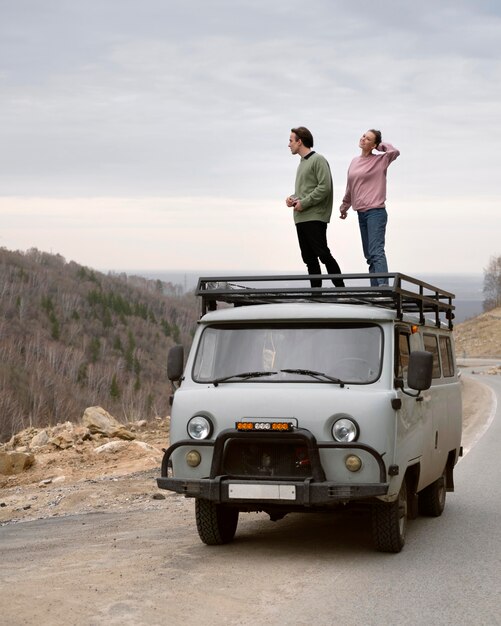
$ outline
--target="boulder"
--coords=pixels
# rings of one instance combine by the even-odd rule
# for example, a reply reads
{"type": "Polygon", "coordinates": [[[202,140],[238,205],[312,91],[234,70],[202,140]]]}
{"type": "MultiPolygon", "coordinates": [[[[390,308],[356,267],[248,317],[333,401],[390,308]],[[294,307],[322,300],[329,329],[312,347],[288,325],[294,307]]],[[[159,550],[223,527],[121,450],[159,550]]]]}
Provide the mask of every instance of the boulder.
{"type": "Polygon", "coordinates": [[[150,454],[154,456],[162,457],[164,453],[160,450],[151,445],[141,441],[134,441],[133,444],[134,445],[138,448],[139,448],[145,452],[150,454]]]}
{"type": "Polygon", "coordinates": [[[33,465],[35,458],[33,454],[29,453],[13,451],[7,452],[0,452],[0,474],[7,475],[11,475],[18,474],[28,469],[33,465]]]}
{"type": "Polygon", "coordinates": [[[135,435],[129,431],[117,420],[101,407],[88,407],[85,411],[82,418],[82,425],[86,427],[90,432],[92,434],[101,434],[110,437],[116,437],[121,439],[130,440],[135,439],[135,435]]]}
{"type": "Polygon", "coordinates": [[[163,452],[151,445],[141,441],[133,441],[129,442],[121,441],[112,441],[97,447],[93,449],[96,454],[109,453],[114,454],[127,451],[131,457],[142,457],[145,452],[151,456],[160,458],[163,456],[163,452]]]}
{"type": "Polygon", "coordinates": [[[50,443],[60,449],[67,449],[73,446],[75,442],[74,437],[72,433],[63,431],[56,435],[50,439],[50,443]]]}
{"type": "Polygon", "coordinates": [[[74,446],[77,435],[75,427],[72,422],[67,421],[67,422],[61,424],[57,424],[49,430],[49,443],[62,450],[67,449],[74,446]]]}
{"type": "Polygon", "coordinates": [[[87,440],[91,440],[92,436],[89,430],[89,429],[84,426],[75,426],[74,431],[75,442],[80,443],[87,440]]]}
{"type": "Polygon", "coordinates": [[[50,439],[48,434],[45,429],[38,432],[31,440],[29,444],[30,449],[35,449],[40,448],[48,444],[50,439]]]}
{"type": "Polygon", "coordinates": [[[110,453],[115,454],[124,450],[127,449],[128,445],[125,441],[113,441],[94,448],[94,452],[98,454],[106,453],[110,453]]]}

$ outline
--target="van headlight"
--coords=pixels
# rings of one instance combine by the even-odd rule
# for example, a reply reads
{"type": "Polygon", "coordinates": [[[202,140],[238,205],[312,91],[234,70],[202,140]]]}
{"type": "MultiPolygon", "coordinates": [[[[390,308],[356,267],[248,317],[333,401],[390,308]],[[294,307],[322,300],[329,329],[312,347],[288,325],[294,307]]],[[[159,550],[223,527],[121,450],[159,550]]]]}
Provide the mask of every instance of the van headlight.
{"type": "Polygon", "coordinates": [[[187,426],[187,430],[190,437],[197,440],[203,440],[209,438],[212,433],[213,429],[212,422],[208,418],[204,416],[198,415],[190,419],[187,426]]]}
{"type": "Polygon", "coordinates": [[[358,426],[354,420],[346,418],[340,418],[333,424],[332,429],[332,435],[334,439],[338,442],[343,443],[349,443],[354,441],[358,439],[359,434],[359,430],[358,426]]]}

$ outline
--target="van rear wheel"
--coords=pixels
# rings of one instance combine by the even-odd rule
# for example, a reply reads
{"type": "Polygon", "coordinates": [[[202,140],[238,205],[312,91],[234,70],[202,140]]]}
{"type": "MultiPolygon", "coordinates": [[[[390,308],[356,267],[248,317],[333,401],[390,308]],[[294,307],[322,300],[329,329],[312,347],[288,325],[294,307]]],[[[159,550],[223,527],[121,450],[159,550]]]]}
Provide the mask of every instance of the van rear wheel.
{"type": "Polygon", "coordinates": [[[439,517],[442,513],[445,507],[446,493],[446,481],[445,470],[444,473],[436,480],[418,494],[418,503],[419,513],[424,516],[435,517],[439,517]]]}
{"type": "Polygon", "coordinates": [[[238,509],[219,504],[203,499],[196,498],[195,501],[195,509],[197,529],[201,540],[208,545],[221,545],[232,541],[235,534],[238,522],[239,513],[238,509]]]}
{"type": "Polygon", "coordinates": [[[404,546],[407,526],[407,515],[408,511],[406,483],[404,479],[398,497],[395,501],[390,503],[378,501],[373,504],[372,511],[372,526],[374,546],[379,552],[399,553],[404,546]]]}

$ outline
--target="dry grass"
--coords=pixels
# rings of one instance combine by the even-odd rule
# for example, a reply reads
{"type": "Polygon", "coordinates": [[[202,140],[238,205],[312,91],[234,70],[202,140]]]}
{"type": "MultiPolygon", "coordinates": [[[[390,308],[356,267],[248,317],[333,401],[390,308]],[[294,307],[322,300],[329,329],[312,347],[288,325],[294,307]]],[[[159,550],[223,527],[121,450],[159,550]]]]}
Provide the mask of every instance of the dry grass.
{"type": "Polygon", "coordinates": [[[460,358],[476,357],[491,358],[501,358],[501,307],[482,314],[472,319],[458,324],[454,329],[454,333],[456,348],[456,355],[460,358]]]}

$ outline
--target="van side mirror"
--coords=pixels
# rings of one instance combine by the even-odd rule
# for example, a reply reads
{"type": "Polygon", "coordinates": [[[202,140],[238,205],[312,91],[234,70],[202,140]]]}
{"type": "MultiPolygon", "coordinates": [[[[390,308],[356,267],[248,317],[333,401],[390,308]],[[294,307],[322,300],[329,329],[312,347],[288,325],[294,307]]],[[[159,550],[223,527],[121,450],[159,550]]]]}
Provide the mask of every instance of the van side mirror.
{"type": "Polygon", "coordinates": [[[184,368],[184,349],[182,345],[176,345],[171,348],[168,353],[167,366],[167,374],[168,378],[171,382],[180,381],[182,377],[184,368]]]}
{"type": "Polygon", "coordinates": [[[409,354],[409,359],[407,375],[407,383],[410,388],[419,391],[423,391],[429,389],[432,383],[433,361],[433,355],[431,352],[423,351],[414,351],[409,354]]]}

